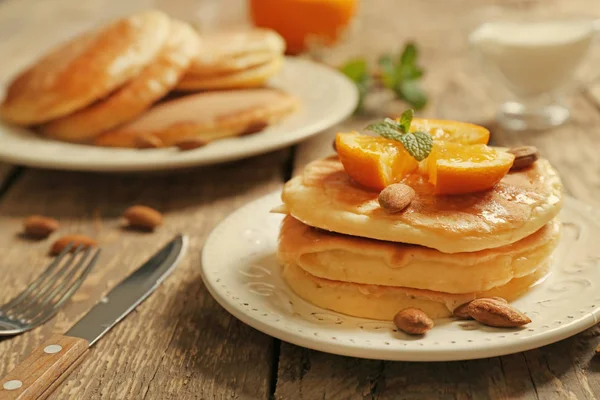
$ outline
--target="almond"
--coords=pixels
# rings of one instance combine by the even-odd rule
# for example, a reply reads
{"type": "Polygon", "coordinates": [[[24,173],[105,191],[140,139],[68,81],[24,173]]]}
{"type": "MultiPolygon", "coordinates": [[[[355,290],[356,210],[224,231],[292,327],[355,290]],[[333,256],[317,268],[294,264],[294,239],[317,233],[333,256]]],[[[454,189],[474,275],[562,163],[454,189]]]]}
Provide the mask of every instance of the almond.
{"type": "Polygon", "coordinates": [[[416,308],[408,308],[398,312],[394,317],[394,323],[398,329],[406,333],[414,335],[421,335],[433,328],[434,324],[433,320],[425,313],[421,310],[416,308]]]}
{"type": "Polygon", "coordinates": [[[128,208],[123,214],[123,216],[128,222],[130,227],[140,228],[150,230],[154,230],[158,226],[162,224],[163,220],[162,214],[158,211],[152,208],[146,206],[140,205],[135,205],[128,208]]]}
{"type": "Polygon", "coordinates": [[[39,215],[32,215],[24,220],[24,230],[25,234],[31,237],[40,238],[45,238],[53,232],[59,228],[59,222],[55,219],[39,215]]]}
{"type": "Polygon", "coordinates": [[[527,324],[531,322],[530,318],[526,315],[518,310],[510,306],[507,302],[491,298],[480,298],[472,301],[468,307],[468,312],[471,317],[481,323],[489,326],[498,327],[517,327],[527,324]]]}
{"type": "Polygon", "coordinates": [[[204,146],[210,143],[206,140],[198,137],[194,137],[190,138],[182,139],[175,144],[180,150],[184,151],[196,149],[204,146]]]}
{"type": "Polygon", "coordinates": [[[537,148],[533,146],[522,146],[509,149],[508,152],[515,155],[515,159],[512,166],[510,170],[513,171],[521,170],[530,167],[539,157],[539,153],[537,148]]]}
{"type": "Polygon", "coordinates": [[[405,209],[412,201],[415,195],[415,191],[409,186],[397,183],[399,184],[393,184],[388,186],[380,192],[378,199],[380,205],[383,210],[388,213],[397,213],[405,209]]]}
{"type": "MultiPolygon", "coordinates": [[[[460,319],[472,319],[468,312],[468,308],[471,302],[467,302],[467,303],[462,304],[454,309],[452,314],[456,317],[460,319]]],[[[496,300],[504,303],[508,302],[504,299],[500,297],[491,297],[490,299],[496,300]]]]}
{"type": "Polygon", "coordinates": [[[453,310],[453,315],[458,318],[461,319],[467,320],[468,319],[472,319],[468,312],[468,308],[470,304],[470,302],[461,305],[457,307],[453,310]]]}
{"type": "Polygon", "coordinates": [[[164,146],[162,140],[155,136],[151,135],[152,136],[140,136],[136,137],[135,142],[136,140],[136,147],[140,149],[146,149],[159,148],[164,146]]]}
{"type": "Polygon", "coordinates": [[[72,252],[80,246],[89,247],[93,247],[97,246],[96,240],[87,236],[78,234],[72,234],[63,236],[54,242],[51,248],[50,253],[52,255],[56,255],[63,251],[69,243],[73,244],[70,250],[72,252]]]}

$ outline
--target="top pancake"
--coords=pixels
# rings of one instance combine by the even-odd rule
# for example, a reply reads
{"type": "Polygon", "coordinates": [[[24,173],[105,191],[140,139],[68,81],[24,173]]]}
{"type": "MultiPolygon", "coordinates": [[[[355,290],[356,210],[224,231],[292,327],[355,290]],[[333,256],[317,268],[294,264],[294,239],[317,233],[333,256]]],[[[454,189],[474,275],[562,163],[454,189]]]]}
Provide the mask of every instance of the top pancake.
{"type": "Polygon", "coordinates": [[[8,88],[2,107],[2,113],[4,118],[16,124],[27,125],[37,124],[69,114],[88,105],[98,99],[108,94],[138,74],[147,64],[153,60],[165,42],[169,34],[169,17],[158,11],[145,11],[112,23],[102,28],[77,37],[51,52],[15,78],[8,88]]]}
{"type": "Polygon", "coordinates": [[[508,245],[534,233],[557,215],[561,208],[562,186],[558,175],[547,160],[540,159],[529,169],[508,174],[492,189],[488,191],[457,196],[437,196],[433,194],[432,186],[418,175],[409,176],[402,182],[414,188],[417,194],[407,209],[397,214],[387,214],[380,208],[377,200],[378,192],[370,191],[352,182],[336,156],[310,163],[301,175],[287,182],[281,195],[287,212],[307,225],[344,234],[381,240],[423,245],[446,253],[469,252],[508,245]]]}
{"type": "Polygon", "coordinates": [[[212,77],[239,71],[267,63],[282,54],[285,49],[285,43],[282,37],[273,31],[262,29],[251,29],[253,30],[225,32],[204,35],[202,43],[196,56],[189,67],[188,75],[196,77],[212,77]]]}

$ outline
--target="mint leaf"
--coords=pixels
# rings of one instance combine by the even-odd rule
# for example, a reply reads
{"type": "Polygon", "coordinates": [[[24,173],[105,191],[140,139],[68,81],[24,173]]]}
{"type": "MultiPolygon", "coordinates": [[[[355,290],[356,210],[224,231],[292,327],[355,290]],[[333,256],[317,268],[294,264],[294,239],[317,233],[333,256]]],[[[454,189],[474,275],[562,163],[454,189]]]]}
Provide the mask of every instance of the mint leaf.
{"type": "Polygon", "coordinates": [[[383,137],[394,140],[400,140],[399,137],[403,134],[398,130],[399,126],[397,122],[390,119],[386,119],[386,120],[370,124],[365,129],[373,132],[378,134],[383,137]]]}
{"type": "Polygon", "coordinates": [[[408,109],[402,113],[399,123],[400,126],[403,132],[409,132],[411,123],[414,115],[414,110],[410,109],[408,109]]]}
{"type": "Polygon", "coordinates": [[[366,76],[368,76],[368,68],[366,60],[362,59],[354,59],[349,61],[340,68],[341,72],[345,74],[348,78],[355,82],[362,80],[366,76]]]}
{"type": "Polygon", "coordinates": [[[410,155],[418,161],[421,161],[428,157],[431,151],[433,142],[431,135],[423,132],[410,132],[400,136],[400,140],[407,151],[410,155]]]}
{"type": "Polygon", "coordinates": [[[418,52],[415,44],[411,42],[410,42],[406,44],[404,49],[401,55],[399,60],[399,64],[406,65],[414,65],[416,61],[418,54],[418,52]]]}
{"type": "Polygon", "coordinates": [[[363,109],[365,99],[368,92],[371,81],[366,60],[362,59],[355,59],[349,61],[340,68],[341,72],[354,82],[357,88],[359,95],[359,100],[355,112],[360,111],[363,109]]]}
{"type": "Polygon", "coordinates": [[[423,159],[427,158],[430,153],[432,148],[433,140],[430,134],[422,132],[408,132],[414,113],[412,108],[403,112],[399,122],[388,118],[384,120],[369,125],[365,128],[385,138],[401,142],[409,154],[418,161],[422,161],[423,159]]]}
{"type": "Polygon", "coordinates": [[[395,90],[396,95],[418,110],[423,108],[427,103],[427,99],[426,95],[420,86],[418,81],[414,80],[407,80],[399,83],[395,90]]]}
{"type": "Polygon", "coordinates": [[[396,78],[396,67],[391,55],[385,54],[379,58],[378,63],[380,68],[381,78],[384,87],[392,90],[395,86],[397,81],[396,78]]]}

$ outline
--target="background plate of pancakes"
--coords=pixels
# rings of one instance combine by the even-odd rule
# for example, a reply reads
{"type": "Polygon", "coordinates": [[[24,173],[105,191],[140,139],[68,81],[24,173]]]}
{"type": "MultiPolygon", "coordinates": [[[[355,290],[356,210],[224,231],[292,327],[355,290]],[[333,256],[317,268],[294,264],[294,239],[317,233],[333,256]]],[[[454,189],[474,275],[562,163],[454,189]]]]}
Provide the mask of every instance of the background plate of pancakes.
{"type": "Polygon", "coordinates": [[[30,65],[14,74],[5,85],[0,112],[0,161],[29,166],[57,169],[107,171],[132,171],[174,169],[223,162],[263,153],[292,144],[324,130],[351,115],[359,98],[355,85],[334,69],[305,60],[284,57],[285,41],[275,32],[262,29],[222,32],[200,35],[187,24],[156,10],[146,10],[116,20],[75,37],[43,54],[32,55],[30,65]],[[202,144],[182,152],[175,146],[190,139],[202,144]]]}
{"type": "MultiPolygon", "coordinates": [[[[305,279],[301,274],[286,277],[278,256],[280,229],[296,231],[296,249],[302,249],[302,242],[314,242],[315,236],[323,240],[325,232],[307,232],[298,221],[289,225],[289,217],[269,212],[281,205],[281,193],[273,193],[238,210],[220,224],[209,237],[204,248],[202,272],[205,284],[217,301],[229,312],[244,322],[265,333],[300,346],[337,354],[364,358],[409,361],[441,361],[483,358],[519,352],[549,344],[573,335],[596,324],[600,312],[596,306],[600,301],[600,254],[596,248],[600,235],[600,212],[572,198],[565,198],[558,218],[561,228],[560,238],[548,265],[551,273],[511,303],[530,317],[533,322],[521,328],[507,329],[488,327],[471,320],[458,320],[454,318],[436,318],[436,326],[424,336],[410,336],[396,330],[391,321],[354,317],[316,306],[295,294],[305,279]]],[[[535,240],[540,244],[547,243],[554,228],[539,234],[535,240]]],[[[520,244],[526,256],[537,251],[528,243],[520,244]]],[[[365,247],[363,253],[367,255],[381,250],[365,247]]],[[[322,246],[332,246],[328,238],[322,246]]]]}

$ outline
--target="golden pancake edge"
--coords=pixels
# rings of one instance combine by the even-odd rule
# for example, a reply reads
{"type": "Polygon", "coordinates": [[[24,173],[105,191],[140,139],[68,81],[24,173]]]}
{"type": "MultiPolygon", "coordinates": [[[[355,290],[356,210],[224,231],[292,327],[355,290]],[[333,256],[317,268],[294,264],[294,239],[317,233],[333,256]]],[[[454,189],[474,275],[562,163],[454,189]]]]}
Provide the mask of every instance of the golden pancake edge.
{"type": "Polygon", "coordinates": [[[31,125],[41,123],[64,116],[82,108],[101,98],[139,74],[141,70],[153,60],[167,40],[169,32],[169,17],[160,11],[151,10],[141,12],[114,22],[104,27],[77,37],[53,50],[19,75],[9,84],[1,109],[2,116],[7,121],[21,125],[31,125]]]}
{"type": "Polygon", "coordinates": [[[167,94],[177,83],[189,65],[199,46],[200,39],[193,29],[187,24],[177,21],[171,21],[169,38],[155,59],[125,85],[104,99],[74,113],[48,123],[41,128],[44,135],[55,139],[76,142],[86,142],[101,133],[131,120],[140,115],[154,103],[167,94]]]}
{"type": "Polygon", "coordinates": [[[435,196],[431,187],[422,177],[411,175],[404,181],[416,190],[416,195],[409,207],[400,214],[387,214],[380,207],[377,200],[378,192],[367,190],[351,181],[336,156],[309,163],[301,175],[293,178],[285,184],[282,193],[283,211],[310,226],[343,234],[387,241],[417,244],[447,253],[471,252],[508,245],[531,235],[553,219],[560,211],[562,200],[562,185],[559,176],[546,159],[539,159],[530,169],[509,173],[492,190],[458,196],[435,196]]]}

